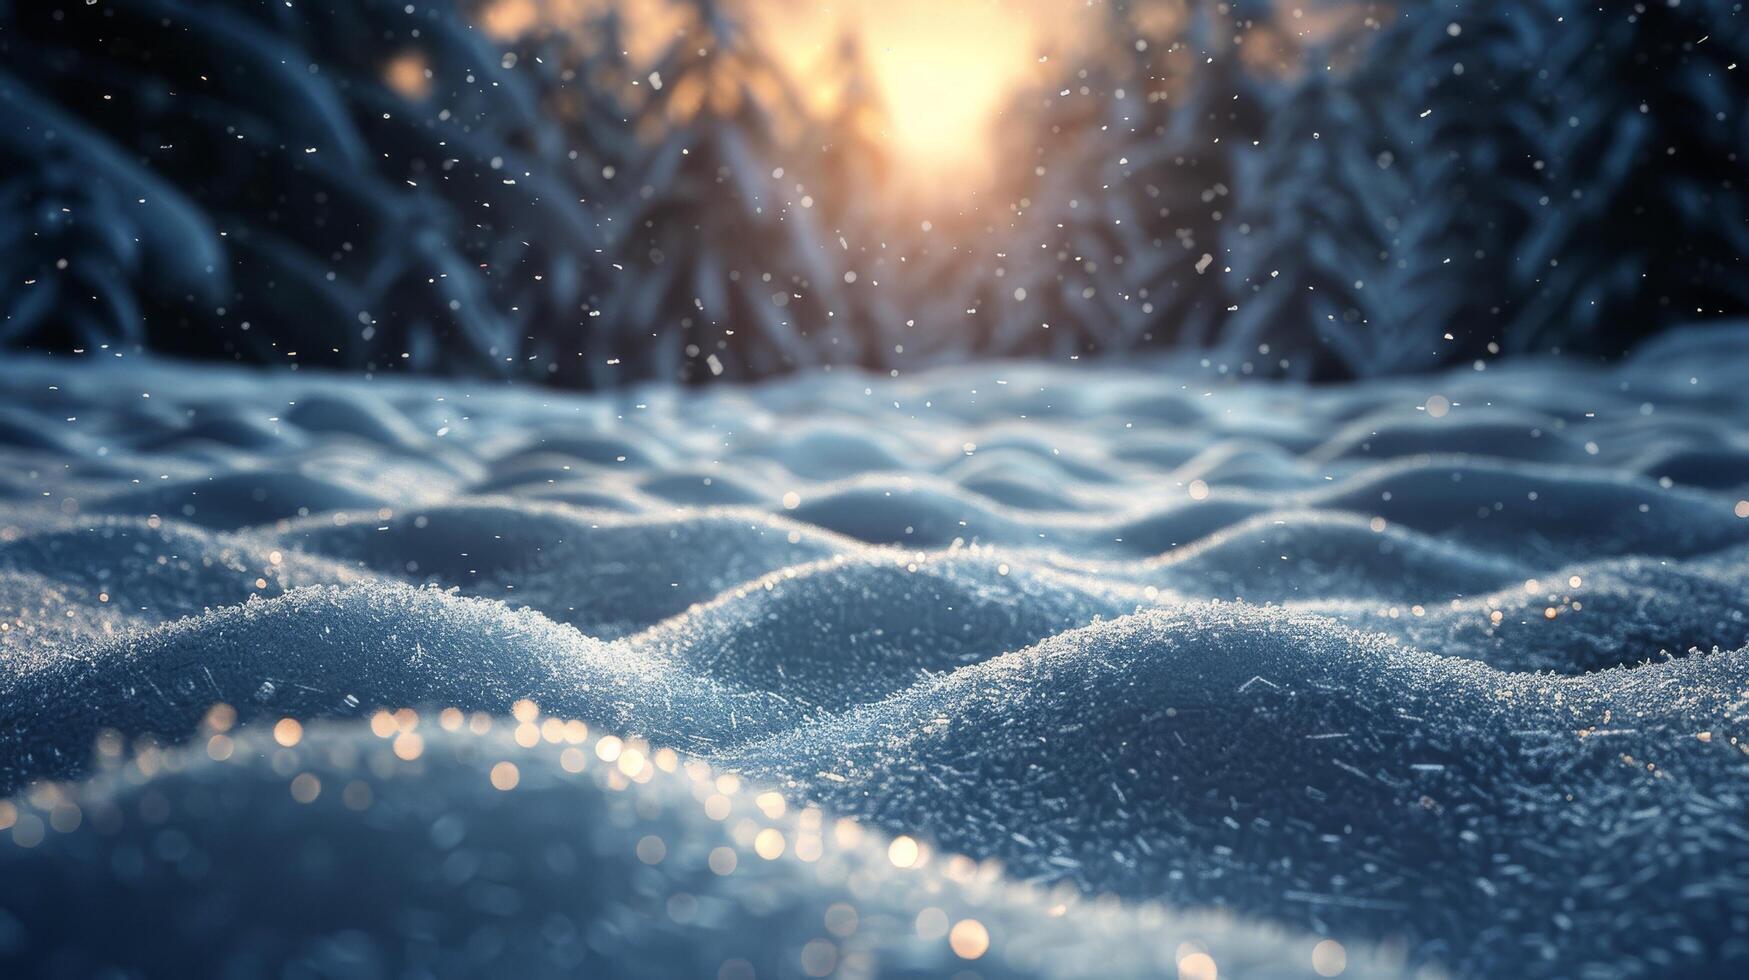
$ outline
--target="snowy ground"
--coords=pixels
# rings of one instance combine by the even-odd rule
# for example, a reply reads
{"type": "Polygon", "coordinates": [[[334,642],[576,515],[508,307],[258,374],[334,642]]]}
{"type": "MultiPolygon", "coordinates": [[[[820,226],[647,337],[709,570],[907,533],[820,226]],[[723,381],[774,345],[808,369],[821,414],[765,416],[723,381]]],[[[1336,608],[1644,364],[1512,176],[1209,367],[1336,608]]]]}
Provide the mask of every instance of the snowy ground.
{"type": "Polygon", "coordinates": [[[486,969],[664,976],[947,975],[1375,976],[1422,968],[1471,976],[1728,975],[1749,961],[1749,773],[1739,741],[1749,709],[1749,343],[1740,328],[1674,335],[1608,371],[1531,364],[1317,390],[1097,368],[993,365],[891,381],[844,373],[696,393],[651,389],[606,396],[138,364],[132,359],[7,363],[0,371],[0,732],[0,919],[0,973],[82,975],[107,964],[160,973],[375,975],[486,969]]]}

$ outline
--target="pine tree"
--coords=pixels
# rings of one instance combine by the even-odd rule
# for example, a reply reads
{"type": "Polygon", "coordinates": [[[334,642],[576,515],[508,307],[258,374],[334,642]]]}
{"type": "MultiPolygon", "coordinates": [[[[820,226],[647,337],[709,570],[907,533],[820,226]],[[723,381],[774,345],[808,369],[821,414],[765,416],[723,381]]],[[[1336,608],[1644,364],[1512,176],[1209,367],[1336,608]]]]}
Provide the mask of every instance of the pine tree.
{"type": "MultiPolygon", "coordinates": [[[[445,1],[415,7],[375,0],[289,6],[264,0],[195,9],[173,0],[117,0],[100,5],[16,4],[0,9],[0,50],[23,100],[39,106],[33,118],[69,117],[122,184],[176,188],[159,199],[196,214],[216,233],[190,245],[217,253],[202,289],[169,287],[123,270],[112,280],[139,304],[146,341],[160,349],[274,360],[386,367],[406,365],[509,373],[526,369],[518,357],[525,325],[575,304],[578,270],[587,270],[598,246],[592,221],[552,167],[558,145],[529,88],[445,1]]],[[[110,263],[89,235],[71,270],[110,263]]],[[[44,158],[42,167],[87,165],[44,158]]]]}
{"type": "Polygon", "coordinates": [[[806,139],[809,155],[801,167],[807,182],[796,190],[812,200],[828,253],[837,248],[834,265],[841,270],[843,313],[858,335],[865,367],[887,367],[908,338],[899,295],[909,270],[902,267],[902,251],[895,246],[904,235],[893,216],[892,202],[901,195],[883,139],[889,118],[857,32],[848,29],[841,34],[828,64],[816,70],[817,84],[830,92],[824,117],[809,121],[806,139]]]}
{"type": "MultiPolygon", "coordinates": [[[[1615,356],[1635,338],[1671,322],[1740,311],[1749,305],[1749,204],[1743,188],[1749,130],[1743,63],[1749,56],[1749,14],[1738,0],[1711,0],[1591,7],[1572,0],[1542,0],[1519,14],[1537,22],[1543,35],[1531,88],[1513,103],[1529,103],[1537,113],[1535,164],[1543,178],[1544,193],[1528,204],[1532,220],[1517,250],[1516,288],[1526,294],[1512,311],[1506,337],[1512,349],[1576,348],[1615,356]]],[[[1457,22],[1468,35],[1471,25],[1502,15],[1478,5],[1457,22]]]]}
{"type": "Polygon", "coordinates": [[[1453,113],[1449,119],[1406,108],[1421,102],[1428,84],[1427,52],[1398,37],[1383,39],[1358,62],[1365,67],[1353,76],[1315,68],[1345,62],[1355,39],[1337,35],[1305,52],[1305,67],[1275,90],[1263,138],[1236,151],[1239,209],[1226,237],[1235,273],[1230,287],[1234,309],[1221,344],[1227,359],[1299,376],[1348,376],[1424,369],[1450,355],[1446,331],[1486,328],[1463,277],[1474,273],[1470,253],[1501,217],[1484,212],[1487,200],[1470,194],[1462,154],[1495,152],[1498,146],[1466,141],[1460,127],[1478,117],[1453,113]],[[1386,96],[1371,87],[1389,71],[1406,97],[1386,96]],[[1451,255],[1461,249],[1463,264],[1454,267],[1451,255]]]}
{"type": "Polygon", "coordinates": [[[654,144],[635,167],[636,192],[621,193],[626,206],[613,223],[622,236],[611,247],[623,271],[608,285],[602,313],[603,341],[614,354],[592,367],[596,383],[643,377],[698,379],[721,374],[752,378],[822,361],[858,361],[863,352],[837,288],[839,275],[811,209],[795,194],[782,160],[792,155],[804,113],[785,74],[733,20],[721,0],[689,0],[690,23],[657,60],[648,80],[655,90],[638,123],[654,144]]]}
{"type": "Polygon", "coordinates": [[[1016,97],[998,156],[1017,165],[993,198],[935,218],[931,232],[897,213],[868,66],[849,39],[835,57],[837,99],[825,118],[811,118],[786,73],[731,16],[730,0],[684,0],[689,25],[651,65],[632,62],[616,5],[577,21],[569,3],[540,3],[543,19],[492,39],[471,20],[479,0],[248,0],[213,6],[170,0],[0,3],[0,191],[0,345],[64,348],[121,345],[258,360],[467,371],[597,386],[640,378],[753,377],[815,363],[890,364],[962,353],[1065,355],[1173,344],[1215,349],[1222,369],[1327,377],[1410,371],[1504,352],[1575,350],[1611,355],[1664,323],[1749,309],[1749,207],[1741,178],[1749,141],[1742,79],[1749,25],[1741,0],[1686,0],[1615,7],[1576,0],[1433,0],[1390,7],[1315,0],[1284,10],[1258,0],[1112,1],[1101,39],[1052,87],[1016,97]]]}
{"type": "Polygon", "coordinates": [[[215,270],[223,258],[219,238],[194,205],[171,186],[129,163],[96,133],[0,72],[0,111],[11,123],[0,129],[0,268],[8,279],[0,289],[0,348],[135,350],[146,341],[145,300],[162,301],[218,302],[223,282],[215,270]]]}
{"type": "Polygon", "coordinates": [[[1729,67],[1742,53],[1745,24],[1737,4],[1704,0],[1632,10],[1548,0],[1509,5],[1460,0],[1405,8],[1375,33],[1364,25],[1312,52],[1307,64],[1338,67],[1301,76],[1270,107],[1270,129],[1258,147],[1240,153],[1240,219],[1229,235],[1238,283],[1226,346],[1234,358],[1266,346],[1295,373],[1323,376],[1401,372],[1505,352],[1585,350],[1614,355],[1636,337],[1675,319],[1744,307],[1740,91],[1729,67]]]}
{"type": "Polygon", "coordinates": [[[606,258],[631,176],[646,152],[636,133],[637,116],[649,98],[638,68],[627,49],[625,16],[617,6],[609,6],[575,17],[551,10],[516,39],[512,47],[518,66],[532,77],[546,126],[557,134],[562,145],[567,186],[590,216],[599,239],[580,302],[529,325],[522,342],[528,359],[546,365],[547,380],[568,386],[608,380],[599,369],[613,356],[602,322],[602,309],[610,295],[607,286],[619,277],[606,258]]]}
{"type": "Polygon", "coordinates": [[[1037,174],[1017,229],[1016,272],[1002,288],[1013,290],[1008,323],[994,342],[998,349],[1023,349],[1044,339],[1051,350],[1120,350],[1161,343],[1206,343],[1217,329],[1221,293],[1213,285],[1223,263],[1215,253],[1231,187],[1229,145],[1248,138],[1257,125],[1252,103],[1255,83],[1240,59],[1239,42],[1250,21],[1230,4],[1187,4],[1183,20],[1164,31],[1144,31],[1131,4],[1111,3],[1110,26],[1102,48],[1047,102],[1037,174]]]}

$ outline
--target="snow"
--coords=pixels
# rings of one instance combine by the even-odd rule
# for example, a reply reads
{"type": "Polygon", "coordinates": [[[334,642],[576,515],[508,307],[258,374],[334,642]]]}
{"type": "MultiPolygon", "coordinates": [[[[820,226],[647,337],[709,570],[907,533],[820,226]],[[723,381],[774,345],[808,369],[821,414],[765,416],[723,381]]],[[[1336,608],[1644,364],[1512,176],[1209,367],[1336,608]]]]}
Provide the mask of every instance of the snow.
{"type": "MultiPolygon", "coordinates": [[[[779,806],[750,787],[727,786],[661,755],[622,766],[630,751],[596,734],[525,749],[510,718],[481,734],[421,715],[418,752],[357,722],[311,726],[288,748],[262,730],[202,733],[225,756],[163,754],[109,770],[88,785],[38,794],[43,810],[21,803],[9,836],[35,843],[0,847],[0,869],[6,876],[0,963],[32,963],[47,975],[87,975],[120,961],[150,975],[277,973],[282,964],[300,975],[779,976],[951,975],[964,966],[991,977],[1172,975],[1179,955],[1211,954],[1229,975],[1304,977],[1316,939],[1216,912],[1174,912],[1153,904],[1118,910],[1004,879],[994,867],[898,845],[814,808],[779,806]]],[[[1400,959],[1348,945],[1348,977],[1393,977],[1400,959]]]]}
{"type": "Polygon", "coordinates": [[[891,379],[841,371],[697,391],[654,386],[586,397],[525,388],[186,366],[127,358],[9,359],[0,373],[0,788],[0,964],[71,975],[114,964],[174,975],[201,952],[239,972],[451,972],[484,964],[636,975],[710,974],[743,959],[762,977],[831,966],[847,974],[1146,975],[1218,964],[1221,976],[1298,976],[1341,953],[1347,976],[1394,975],[1407,965],[1466,975],[1711,974],[1740,967],[1749,864],[1742,730],[1749,689],[1749,446],[1741,327],[1673,333],[1612,368],[1527,360],[1470,371],[1329,387],[1227,382],[1151,367],[990,364],[891,379]]]}

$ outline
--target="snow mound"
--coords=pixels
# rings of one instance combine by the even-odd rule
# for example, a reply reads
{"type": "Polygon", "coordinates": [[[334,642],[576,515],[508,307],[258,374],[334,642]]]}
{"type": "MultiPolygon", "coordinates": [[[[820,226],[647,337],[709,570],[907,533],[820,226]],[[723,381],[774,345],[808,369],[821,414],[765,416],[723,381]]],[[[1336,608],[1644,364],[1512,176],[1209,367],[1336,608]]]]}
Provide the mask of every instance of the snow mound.
{"type": "MultiPolygon", "coordinates": [[[[889,839],[813,807],[797,807],[637,742],[623,744],[570,723],[556,740],[524,748],[507,725],[403,716],[308,728],[290,748],[259,732],[209,731],[205,749],[180,753],[149,749],[80,787],[45,787],[13,807],[11,837],[29,844],[0,846],[0,968],[10,974],[252,975],[281,963],[318,975],[799,976],[810,974],[945,976],[971,966],[984,977],[1171,975],[1180,956],[1200,951],[1229,975],[1286,979],[1307,975],[1318,938],[1213,912],[1170,912],[1156,904],[1124,908],[1010,882],[995,867],[920,849],[900,866],[889,839]],[[89,933],[90,918],[106,924],[99,943],[89,933]]],[[[1357,946],[1343,951],[1344,977],[1400,977],[1403,958],[1357,946]]]]}
{"type": "Polygon", "coordinates": [[[1225,604],[1156,610],[1078,631],[962,670],[889,699],[746,747],[722,761],[804,797],[893,829],[931,825],[941,846],[997,856],[1017,876],[1187,903],[1296,909],[1299,922],[1338,934],[1395,935],[1417,948],[1442,950],[1457,971],[1489,976],[1503,967],[1498,950],[1471,945],[1478,922],[1514,922],[1516,942],[1558,962],[1576,950],[1651,972],[1688,937],[1729,934],[1736,912],[1695,896],[1740,894],[1749,873],[1749,854],[1732,842],[1749,833],[1741,753],[1701,733],[1738,729],[1748,719],[1749,650],[1563,678],[1501,672],[1480,664],[1450,661],[1308,617],[1225,604]],[[1619,922],[1623,892],[1635,894],[1635,924],[1619,922]]]}
{"type": "Polygon", "coordinates": [[[1304,976],[1316,941],[1341,942],[1351,976],[1408,966],[1475,976],[1717,975],[1742,971],[1749,878],[1742,733],[1749,687],[1748,350],[1701,330],[1607,369],[1528,361],[1424,378],[1321,388],[1235,383],[1111,367],[995,365],[895,379],[838,372],[694,393],[656,387],[604,395],[133,363],[12,359],[0,368],[0,734],[0,852],[0,971],[87,973],[109,966],[183,974],[179,950],[209,947],[239,971],[460,969],[484,956],[539,972],[707,973],[736,958],[783,976],[817,938],[847,973],[933,975],[959,963],[935,916],[977,918],[989,932],[981,975],[1157,975],[1206,953],[1226,976],[1304,976]],[[693,814],[770,792],[787,807],[917,840],[947,878],[898,886],[885,844],[806,868],[755,853],[762,822],[693,814]],[[567,732],[505,719],[525,701],[675,764],[640,783],[593,753],[582,776],[557,764],[567,732]],[[415,707],[425,753],[409,760],[360,726],[415,707]],[[72,907],[147,910],[106,945],[80,937],[72,907]],[[491,787],[490,768],[516,751],[524,780],[513,795],[491,787]],[[690,864],[632,863],[649,835],[690,864]],[[718,845],[758,875],[697,870],[718,845]],[[268,744],[286,717],[310,726],[305,742],[268,744]],[[1041,907],[996,907],[1009,890],[1049,892],[1041,907]],[[311,805],[287,791],[306,772],[323,787],[311,805]],[[841,903],[862,918],[850,934],[831,931],[841,903]],[[390,920],[388,893],[426,912],[390,920]]]}
{"type": "Polygon", "coordinates": [[[604,643],[537,614],[512,611],[497,603],[392,583],[349,588],[310,587],[273,599],[254,600],[104,642],[0,676],[0,730],[17,733],[0,752],[0,778],[12,786],[81,761],[102,729],[132,737],[149,733],[187,735],[215,702],[233,705],[240,718],[348,716],[377,705],[439,704],[503,713],[517,700],[530,699],[618,731],[643,732],[667,745],[697,750],[794,722],[797,713],[778,697],[740,694],[702,676],[679,673],[672,664],[604,643]],[[101,713],[81,710],[90,704],[115,706],[101,713]]]}

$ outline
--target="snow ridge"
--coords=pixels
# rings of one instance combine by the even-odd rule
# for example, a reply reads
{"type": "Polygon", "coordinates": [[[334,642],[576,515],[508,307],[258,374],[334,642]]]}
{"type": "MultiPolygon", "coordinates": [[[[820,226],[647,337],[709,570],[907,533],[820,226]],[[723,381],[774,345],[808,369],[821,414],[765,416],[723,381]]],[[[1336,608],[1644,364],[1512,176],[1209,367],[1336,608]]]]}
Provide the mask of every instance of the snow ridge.
{"type": "MultiPolygon", "coordinates": [[[[596,396],[179,367],[17,361],[0,372],[0,776],[15,829],[75,798],[92,814],[152,792],[189,800],[221,785],[262,821],[234,840],[266,845],[272,827],[341,840],[344,810],[297,809],[283,790],[293,769],[338,790],[390,744],[363,729],[379,708],[420,707],[428,752],[391,813],[408,822],[442,794],[464,821],[527,837],[566,807],[644,814],[603,833],[629,850],[659,809],[668,846],[735,830],[676,812],[689,783],[668,769],[606,790],[532,754],[494,735],[431,727],[432,707],[499,718],[522,705],[781,791],[790,804],[1001,866],[995,880],[1069,896],[1118,895],[1134,908],[1231,909],[1243,922],[1201,926],[1224,975],[1302,975],[1318,935],[1346,943],[1350,976],[1415,964],[1468,975],[1720,974],[1749,959],[1749,812],[1740,734],[1749,706],[1749,395],[1739,387],[1749,355],[1718,331],[1689,331],[1608,370],[1539,362],[1334,388],[1231,384],[1123,370],[1001,365],[894,380],[840,372],[694,394],[659,388],[596,396]],[[176,766],[123,778],[91,746],[148,735],[193,745],[176,766]],[[481,770],[512,751],[548,801],[514,813],[497,806],[481,770]],[[291,762],[277,761],[264,731],[281,718],[336,719],[291,762]],[[230,764],[198,749],[217,733],[256,748],[230,764]],[[1276,938],[1230,954],[1212,948],[1247,931],[1276,938]],[[216,702],[241,729],[212,730],[216,702]]],[[[101,872],[73,833],[0,854],[30,887],[0,899],[0,913],[48,930],[26,901],[69,901],[101,872]]],[[[1018,938],[1049,915],[991,909],[989,975],[1075,974],[1075,961],[1018,938]]],[[[817,917],[840,893],[780,862],[776,890],[817,917]]],[[[872,973],[922,955],[905,936],[870,928],[872,973]]],[[[639,926],[594,964],[623,970],[661,945],[639,926]]],[[[376,845],[384,875],[430,858],[423,840],[376,845]]],[[[692,951],[724,958],[731,943],[680,923],[692,951]]],[[[1171,955],[1109,965],[1139,975],[1185,962],[1175,938],[1171,955]]],[[[192,834],[217,817],[177,810],[170,825],[192,834]]],[[[891,864],[848,852],[843,867],[887,874],[891,864]]],[[[278,963],[298,950],[237,950],[278,963]]],[[[1142,927],[1087,918],[1091,932],[1142,927]]]]}

